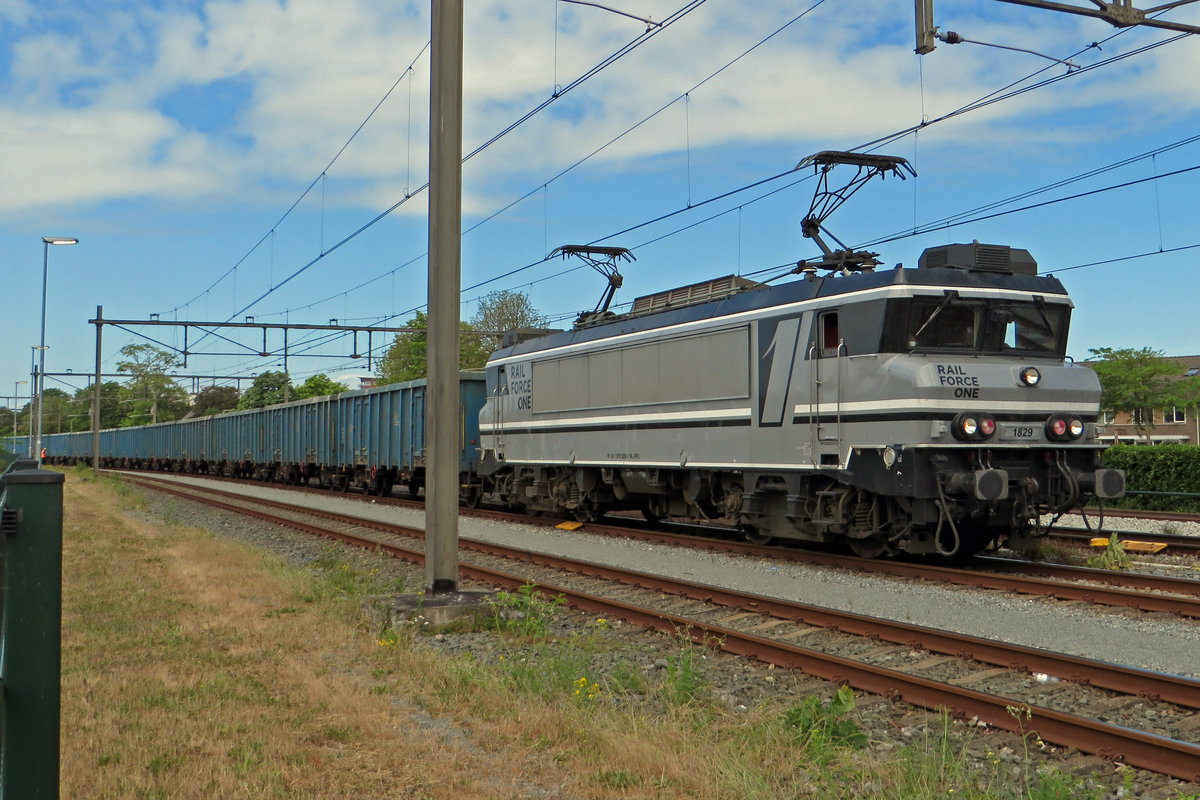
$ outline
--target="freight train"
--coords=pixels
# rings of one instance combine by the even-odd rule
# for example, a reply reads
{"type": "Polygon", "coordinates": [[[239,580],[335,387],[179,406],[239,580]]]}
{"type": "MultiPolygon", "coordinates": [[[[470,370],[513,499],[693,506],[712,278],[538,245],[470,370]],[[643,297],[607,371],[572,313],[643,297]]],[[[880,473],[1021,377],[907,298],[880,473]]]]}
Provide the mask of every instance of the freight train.
{"type": "MultiPolygon", "coordinates": [[[[1065,356],[1073,303],[1057,278],[1040,275],[1028,250],[975,243],[929,248],[914,268],[844,270],[821,276],[801,265],[798,279],[772,286],[732,275],[638,298],[627,313],[585,313],[570,331],[512,331],[481,373],[462,373],[460,487],[465,503],[488,501],[533,513],[561,513],[588,521],[612,510],[638,510],[649,519],[704,520],[737,527],[752,541],[789,540],[812,544],[845,544],[863,556],[970,554],[998,542],[1023,547],[1043,531],[1040,518],[1124,494],[1124,473],[1102,467],[1097,427],[1101,389],[1095,373],[1065,356]]],[[[418,492],[423,482],[423,381],[225,415],[100,433],[104,464],[241,475],[386,493],[398,482],[418,492]]],[[[90,433],[44,437],[52,461],[90,456],[90,433]]]]}

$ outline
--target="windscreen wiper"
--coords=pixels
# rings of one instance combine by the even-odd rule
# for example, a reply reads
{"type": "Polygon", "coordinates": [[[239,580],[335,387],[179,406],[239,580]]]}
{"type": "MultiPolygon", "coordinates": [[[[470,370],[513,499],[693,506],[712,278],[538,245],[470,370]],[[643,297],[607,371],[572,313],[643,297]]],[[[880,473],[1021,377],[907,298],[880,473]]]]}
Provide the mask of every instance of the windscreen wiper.
{"type": "Polygon", "coordinates": [[[916,332],[913,337],[913,342],[914,346],[918,343],[921,335],[939,316],[951,303],[959,298],[959,294],[957,290],[946,291],[945,300],[935,309],[924,323],[916,332]]]}
{"type": "Polygon", "coordinates": [[[1033,296],[1035,306],[1039,312],[1046,331],[1053,338],[1056,334],[1046,312],[1046,304],[1043,296],[1033,296]]]}

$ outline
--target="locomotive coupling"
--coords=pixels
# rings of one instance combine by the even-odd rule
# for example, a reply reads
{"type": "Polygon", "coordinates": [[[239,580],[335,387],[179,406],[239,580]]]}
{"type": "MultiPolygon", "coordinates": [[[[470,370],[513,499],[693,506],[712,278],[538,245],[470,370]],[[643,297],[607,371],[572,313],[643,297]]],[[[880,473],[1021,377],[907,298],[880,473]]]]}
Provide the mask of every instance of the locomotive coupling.
{"type": "Polygon", "coordinates": [[[1001,469],[982,469],[972,472],[956,472],[951,475],[948,482],[948,490],[954,494],[966,494],[985,501],[1002,500],[1008,497],[1008,472],[1001,469]]]}

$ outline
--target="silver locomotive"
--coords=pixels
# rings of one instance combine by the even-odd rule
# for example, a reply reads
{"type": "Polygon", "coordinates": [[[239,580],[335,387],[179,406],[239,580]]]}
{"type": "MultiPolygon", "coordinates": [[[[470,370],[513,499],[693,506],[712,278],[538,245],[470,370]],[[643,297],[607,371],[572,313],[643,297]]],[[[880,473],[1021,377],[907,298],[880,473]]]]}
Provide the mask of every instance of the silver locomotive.
{"type": "Polygon", "coordinates": [[[610,510],[638,509],[649,519],[681,518],[736,525],[753,541],[784,539],[815,543],[846,543],[861,555],[974,553],[997,541],[1019,546],[1042,532],[1038,518],[1124,493],[1124,473],[1102,468],[1096,430],[1101,390],[1096,375],[1065,356],[1072,303],[1058,279],[1040,275],[1026,250],[974,243],[926,249],[916,269],[844,269],[822,277],[800,264],[801,279],[770,286],[731,276],[639,298],[625,315],[598,308],[565,331],[513,338],[487,362],[488,397],[480,415],[482,489],[487,497],[527,511],[566,512],[586,521],[610,510]]]}

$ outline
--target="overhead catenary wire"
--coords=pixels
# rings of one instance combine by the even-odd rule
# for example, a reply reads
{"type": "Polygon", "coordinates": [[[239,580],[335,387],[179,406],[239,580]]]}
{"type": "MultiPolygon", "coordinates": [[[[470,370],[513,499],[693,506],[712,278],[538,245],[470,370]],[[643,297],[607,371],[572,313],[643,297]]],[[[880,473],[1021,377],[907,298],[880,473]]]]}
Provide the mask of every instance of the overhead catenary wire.
{"type": "MultiPolygon", "coordinates": [[[[703,203],[693,205],[689,203],[689,207],[687,208],[661,215],[645,222],[625,229],[609,236],[594,240],[596,241],[603,241],[614,236],[618,236],[633,230],[659,222],[685,212],[692,208],[696,208],[705,203],[713,201],[722,197],[732,196],[734,194],[747,188],[752,188],[755,186],[774,180],[776,180],[788,174],[791,171],[788,172],[780,173],[764,180],[749,184],[741,189],[734,190],[725,193],[717,198],[713,198],[703,203]]],[[[978,108],[981,108],[992,103],[997,102],[1027,91],[1031,91],[1036,88],[1052,83],[1067,76],[1062,76],[1062,77],[1047,81],[1042,82],[1033,86],[1023,88],[1023,89],[1001,96],[995,97],[985,102],[980,101],[976,101],[976,103],[957,110],[932,121],[924,122],[920,125],[907,129],[907,132],[915,132],[929,125],[948,119],[978,108]]],[[[468,291],[475,288],[492,283],[497,280],[503,279],[519,272],[541,263],[545,263],[544,260],[535,263],[507,271],[482,283],[475,284],[474,286],[468,287],[463,291],[468,291]]],[[[1107,64],[1120,59],[1128,57],[1136,54],[1173,41],[1180,37],[1172,37],[1172,39],[1150,45],[1133,52],[1125,54],[1112,58],[1091,66],[1085,69],[1090,69],[1107,64]]],[[[363,287],[372,283],[380,278],[376,278],[365,282],[344,292],[339,293],[339,296],[363,287]]],[[[702,224],[703,220],[699,223],[693,223],[679,230],[686,230],[698,224],[702,224]]],[[[1076,198],[1072,197],[1070,198],[1061,198],[1058,200],[1051,202],[1066,202],[1064,201],[1076,198]]],[[[659,237],[642,244],[652,243],[664,237],[659,237]]],[[[1021,210],[1028,210],[1026,209],[1015,209],[1010,212],[1003,212],[1006,213],[1014,213],[1021,210]]],[[[404,265],[394,269],[386,274],[393,274],[396,269],[401,269],[404,265]]],[[[895,135],[905,135],[906,131],[901,131],[895,135]]],[[[706,218],[710,220],[720,215],[720,214],[706,218]]],[[[968,212],[959,212],[960,215],[970,213],[968,212]]],[[[977,221],[977,219],[969,219],[965,221],[977,221]]],[[[544,184],[538,188],[540,189],[546,185],[544,184]]],[[[391,317],[400,316],[401,315],[397,314],[391,317]]],[[[1030,206],[1029,208],[1037,207],[1036,205],[1034,206],[1030,206]]],[[[721,214],[728,213],[729,212],[721,212],[721,214]]],[[[1088,193],[1083,194],[1078,196],[1083,196],[1088,193]]],[[[1120,188],[1119,186],[1117,187],[1110,187],[1113,188],[1120,188]]],[[[1158,177],[1167,177],[1166,175],[1158,177]]],[[[878,142],[883,140],[875,140],[878,142]]],[[[1016,84],[1010,84],[1011,86],[1016,84]]],[[[868,143],[869,145],[874,143],[868,143]]],[[[406,263],[412,263],[411,261],[406,263]]],[[[240,311],[236,313],[241,313],[240,311]]],[[[1096,190],[1100,191],[1104,190],[1096,190]]],[[[665,234],[669,235],[673,234],[665,234]]]]}

